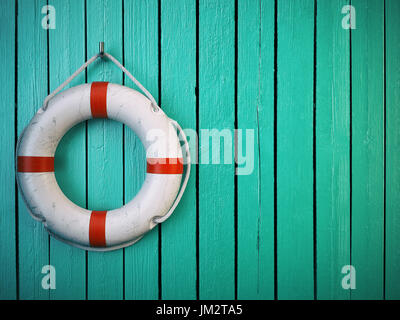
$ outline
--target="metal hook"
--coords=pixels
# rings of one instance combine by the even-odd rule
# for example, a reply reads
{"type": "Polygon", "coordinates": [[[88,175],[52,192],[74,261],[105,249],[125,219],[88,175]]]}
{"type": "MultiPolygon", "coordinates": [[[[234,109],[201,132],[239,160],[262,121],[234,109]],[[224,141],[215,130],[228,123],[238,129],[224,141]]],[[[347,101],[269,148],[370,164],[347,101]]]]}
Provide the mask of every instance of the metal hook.
{"type": "Polygon", "coordinates": [[[100,57],[103,57],[104,55],[104,42],[99,42],[99,53],[100,57]]]}

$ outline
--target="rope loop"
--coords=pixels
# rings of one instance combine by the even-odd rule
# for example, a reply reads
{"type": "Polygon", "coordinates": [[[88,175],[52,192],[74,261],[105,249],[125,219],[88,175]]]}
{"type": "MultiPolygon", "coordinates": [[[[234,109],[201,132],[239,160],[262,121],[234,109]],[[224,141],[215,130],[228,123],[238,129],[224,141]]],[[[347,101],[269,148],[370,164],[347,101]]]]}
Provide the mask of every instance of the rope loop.
{"type": "Polygon", "coordinates": [[[99,52],[88,60],[57,88],[46,97],[43,103],[42,108],[44,112],[47,109],[49,101],[56,95],[65,87],[77,76],[83,71],[91,64],[100,57],[101,58],[106,57],[110,60],[124,72],[137,86],[147,97],[151,101],[153,110],[156,112],[158,112],[160,108],[154,98],[150,93],[131,73],[116,59],[111,55],[105,52],[99,52]]]}
{"type": "Polygon", "coordinates": [[[183,130],[176,120],[170,119],[171,123],[175,126],[176,130],[179,131],[179,135],[183,138],[184,144],[183,148],[184,147],[186,155],[186,170],[184,179],[179,192],[173,204],[167,213],[163,216],[157,216],[152,219],[153,222],[157,224],[163,222],[168,219],[171,214],[173,213],[181,199],[185,190],[186,189],[190,174],[191,166],[191,161],[189,145],[185,134],[183,130]]]}

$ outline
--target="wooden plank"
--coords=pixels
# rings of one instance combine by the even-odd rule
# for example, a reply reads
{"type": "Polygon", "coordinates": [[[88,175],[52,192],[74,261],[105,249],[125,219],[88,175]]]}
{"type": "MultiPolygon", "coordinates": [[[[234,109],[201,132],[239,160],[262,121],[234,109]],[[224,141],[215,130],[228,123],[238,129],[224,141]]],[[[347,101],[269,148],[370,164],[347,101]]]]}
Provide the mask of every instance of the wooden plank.
{"type": "MultiPolygon", "coordinates": [[[[68,78],[85,60],[85,18],[84,3],[79,0],[68,1],[54,0],[51,4],[56,8],[56,29],[49,30],[49,57],[50,91],[52,91],[68,78]]],[[[55,167],[55,172],[58,184],[69,199],[85,209],[86,203],[86,159],[85,144],[86,127],[84,122],[74,127],[64,136],[56,150],[55,167]]],[[[86,293],[86,258],[85,251],[58,241],[51,237],[50,246],[50,261],[56,270],[56,285],[58,289],[50,291],[50,299],[85,299],[86,293]]],[[[83,73],[72,82],[70,86],[78,85],[85,82],[85,74],[83,73]]]]}
{"type": "Polygon", "coordinates": [[[233,299],[235,291],[235,264],[234,209],[234,171],[233,156],[224,157],[225,147],[228,152],[233,150],[233,134],[235,114],[234,83],[235,74],[234,61],[234,42],[235,24],[234,20],[235,8],[233,0],[214,1],[208,0],[200,0],[199,5],[199,124],[200,130],[209,129],[217,129],[214,133],[214,141],[221,142],[221,148],[212,150],[211,138],[202,136],[205,132],[200,133],[200,158],[204,158],[209,155],[210,164],[205,164],[202,159],[199,169],[199,299],[233,299]],[[223,129],[228,137],[218,139],[223,129]],[[220,155],[220,164],[213,164],[212,161],[217,162],[220,155]]]}
{"type": "Polygon", "coordinates": [[[369,0],[368,2],[360,0],[353,0],[352,4],[356,9],[356,28],[352,34],[352,176],[352,242],[351,263],[356,271],[356,290],[351,291],[351,299],[383,299],[384,237],[384,79],[383,71],[384,67],[384,2],[380,0],[369,0]]]}
{"type": "MultiPolygon", "coordinates": [[[[46,0],[19,0],[18,5],[18,74],[17,116],[18,120],[17,125],[18,136],[41,106],[48,92],[47,87],[48,82],[47,73],[47,30],[42,28],[42,19],[41,8],[46,5],[46,0]]],[[[41,273],[42,267],[49,264],[49,236],[41,223],[35,220],[29,215],[28,210],[23,198],[19,194],[18,199],[19,275],[19,293],[21,299],[49,299],[49,291],[42,288],[41,283],[43,275],[41,273]]]]}
{"type": "MultiPolygon", "coordinates": [[[[154,0],[145,2],[134,0],[124,0],[124,24],[125,66],[151,93],[158,100],[158,1],[154,0]]],[[[125,299],[158,299],[158,227],[156,227],[136,244],[125,249],[125,299]]],[[[125,126],[125,202],[130,201],[140,189],[144,180],[146,172],[146,155],[142,144],[133,131],[125,126]]],[[[126,85],[138,90],[130,79],[125,77],[126,85]]]]}
{"type": "MultiPolygon", "coordinates": [[[[162,54],[161,67],[162,107],[169,117],[177,120],[183,128],[196,129],[196,97],[195,93],[196,81],[196,1],[176,0],[172,5],[170,1],[161,0],[161,50],[162,54]]],[[[162,226],[161,264],[162,294],[162,299],[196,299],[196,293],[196,166],[192,164],[190,180],[181,202],[171,217],[162,226]]],[[[192,159],[195,159],[196,150],[192,150],[192,159]]]]}
{"type": "Polygon", "coordinates": [[[278,1],[277,25],[278,31],[277,82],[277,259],[278,269],[277,280],[278,299],[312,299],[314,286],[313,267],[313,66],[313,54],[314,2],[302,0],[300,1],[278,1]]]}
{"type": "Polygon", "coordinates": [[[349,3],[345,0],[325,1],[317,1],[316,73],[316,196],[316,206],[317,264],[317,299],[348,299],[350,295],[348,290],[344,290],[341,285],[343,275],[341,271],[343,266],[350,264],[350,65],[349,30],[343,29],[341,23],[344,16],[341,12],[343,6],[349,3]]]}
{"type": "Polygon", "coordinates": [[[399,59],[400,53],[400,22],[399,18],[400,14],[400,2],[395,0],[386,0],[386,107],[386,242],[386,277],[385,281],[386,295],[386,299],[400,299],[400,225],[400,161],[400,133],[399,129],[400,125],[400,92],[399,88],[400,80],[400,63],[399,59]]]}
{"type": "MultiPolygon", "coordinates": [[[[90,210],[108,210],[120,207],[123,203],[123,129],[122,124],[110,120],[96,119],[88,122],[88,206],[90,210]]],[[[101,0],[87,0],[87,46],[88,58],[99,51],[99,41],[105,41],[105,50],[122,62],[122,7],[121,2],[101,0]]],[[[123,295],[123,249],[109,252],[88,252],[88,299],[121,299],[123,295]]],[[[122,84],[122,73],[111,61],[97,60],[88,71],[88,82],[97,81],[105,81],[122,84]]]]}
{"type": "Polygon", "coordinates": [[[14,166],[15,132],[14,128],[15,118],[15,29],[15,20],[16,14],[14,1],[8,0],[0,2],[0,45],[0,70],[2,70],[0,77],[0,81],[2,85],[0,89],[1,102],[0,109],[0,126],[2,130],[0,137],[0,152],[3,168],[0,172],[0,180],[2,184],[0,192],[0,233],[0,300],[16,299],[17,295],[16,270],[16,262],[15,207],[15,173],[14,166]]]}
{"type": "Polygon", "coordinates": [[[274,58],[274,51],[270,44],[274,42],[274,0],[259,0],[257,4],[249,0],[240,0],[238,4],[238,103],[237,111],[238,127],[242,132],[243,141],[241,154],[247,157],[248,164],[239,164],[243,171],[243,175],[238,175],[238,299],[274,299],[274,293],[274,154],[274,58]],[[249,138],[245,140],[247,129],[252,130],[254,137],[254,145],[249,138]],[[249,156],[254,152],[254,158],[249,156]]]}

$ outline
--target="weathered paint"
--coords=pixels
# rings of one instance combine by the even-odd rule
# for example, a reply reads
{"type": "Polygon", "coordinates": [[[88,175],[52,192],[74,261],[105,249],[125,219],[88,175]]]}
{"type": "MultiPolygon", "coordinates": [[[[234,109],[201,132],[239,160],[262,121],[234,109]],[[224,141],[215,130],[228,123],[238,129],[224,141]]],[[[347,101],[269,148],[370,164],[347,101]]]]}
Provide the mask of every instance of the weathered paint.
{"type": "MultiPolygon", "coordinates": [[[[199,168],[199,288],[199,299],[233,299],[235,295],[235,286],[234,279],[235,265],[234,210],[234,166],[232,159],[226,159],[231,164],[211,164],[218,155],[213,154],[209,157],[210,164],[201,164],[199,168]]],[[[199,0],[199,129],[227,129],[232,132],[234,128],[235,111],[234,104],[234,57],[235,53],[234,42],[234,20],[235,8],[233,0],[216,1],[208,0],[199,0]]],[[[220,148],[220,159],[224,159],[224,147],[220,148]]],[[[225,147],[233,149],[233,140],[225,147]]],[[[200,145],[204,142],[200,136],[200,145]]]]}
{"type": "MultiPolygon", "coordinates": [[[[43,29],[41,23],[42,18],[41,9],[47,2],[43,0],[24,0],[18,2],[18,53],[18,64],[17,75],[19,80],[17,84],[17,134],[19,135],[42,104],[43,100],[48,95],[47,58],[47,30],[43,29]]],[[[49,247],[50,241],[48,233],[44,229],[42,223],[32,219],[22,197],[18,194],[18,235],[19,299],[49,299],[50,291],[43,290],[41,285],[42,277],[42,268],[50,263],[49,256],[49,247]]]]}
{"type": "MultiPolygon", "coordinates": [[[[50,91],[55,89],[81,65],[85,62],[84,3],[78,0],[70,1],[57,0],[51,2],[58,12],[70,12],[70,14],[59,14],[56,18],[56,29],[49,31],[49,58],[50,91]],[[63,59],[61,64],[59,58],[63,59]]],[[[81,123],[72,129],[64,136],[56,150],[55,165],[56,178],[63,192],[73,201],[81,207],[86,208],[86,123],[81,123]]],[[[64,290],[50,290],[50,299],[86,299],[86,255],[84,251],[51,238],[50,243],[50,263],[56,268],[56,286],[64,290]]],[[[76,78],[69,86],[74,86],[85,82],[85,72],[76,78]]]]}
{"type": "Polygon", "coordinates": [[[278,286],[277,291],[278,299],[312,299],[314,284],[313,261],[313,55],[314,5],[312,1],[304,0],[300,1],[278,1],[277,16],[278,25],[277,36],[277,140],[277,273],[278,286]]]}
{"type": "MultiPolygon", "coordinates": [[[[161,7],[161,73],[161,106],[171,118],[178,119],[182,128],[196,128],[196,2],[192,0],[176,0],[173,7],[168,0],[161,0],[161,7]]],[[[191,177],[183,198],[177,209],[173,214],[173,219],[169,219],[162,225],[161,240],[161,277],[162,299],[196,299],[196,293],[196,167],[192,164],[191,171],[191,177]]],[[[195,150],[192,150],[192,158],[195,159],[195,150]]]]}
{"type": "MultiPolygon", "coordinates": [[[[242,129],[243,142],[241,146],[241,154],[246,155],[247,146],[245,142],[246,129],[254,129],[254,137],[255,145],[250,147],[254,155],[254,168],[250,175],[238,175],[238,286],[237,290],[238,299],[274,299],[274,293],[274,128],[274,52],[269,45],[274,42],[274,0],[260,1],[255,5],[254,1],[243,0],[238,2],[238,104],[237,108],[238,128],[242,129]]],[[[238,164],[240,168],[245,164],[238,164]]]]}
{"type": "Polygon", "coordinates": [[[316,143],[315,147],[316,173],[316,228],[317,246],[316,251],[317,299],[348,299],[350,295],[349,291],[342,288],[340,279],[344,276],[341,272],[343,266],[350,264],[350,41],[349,30],[342,29],[341,24],[342,16],[341,9],[349,2],[345,0],[325,1],[317,1],[316,50],[316,64],[315,121],[316,143]]]}
{"type": "MultiPolygon", "coordinates": [[[[15,131],[14,127],[15,123],[15,54],[15,27],[16,23],[15,6],[13,0],[3,1],[0,13],[0,54],[0,68],[2,71],[0,75],[0,80],[2,84],[0,88],[1,103],[0,108],[0,127],[3,128],[3,133],[0,137],[0,154],[2,158],[2,168],[0,172],[0,180],[3,184],[8,186],[8,190],[15,188],[14,150],[15,144],[15,131]]],[[[16,239],[15,226],[16,220],[15,191],[11,192],[0,192],[0,235],[0,260],[2,263],[0,270],[0,300],[16,299],[17,295],[16,285],[17,281],[16,260],[16,239]]]]}
{"type": "Polygon", "coordinates": [[[360,0],[355,0],[351,3],[357,10],[357,29],[352,32],[351,42],[352,54],[352,192],[352,231],[351,264],[356,268],[356,289],[351,291],[351,299],[383,299],[384,293],[383,289],[384,281],[383,275],[384,259],[384,101],[384,2],[380,0],[371,0],[367,2],[360,0]]]}
{"type": "Polygon", "coordinates": [[[386,236],[385,243],[386,247],[385,274],[385,286],[386,290],[385,295],[386,299],[400,299],[400,235],[399,231],[400,227],[400,174],[399,170],[400,166],[400,133],[399,129],[400,125],[400,62],[399,58],[400,54],[400,21],[398,18],[400,15],[400,2],[395,0],[386,0],[386,97],[386,236]]]}

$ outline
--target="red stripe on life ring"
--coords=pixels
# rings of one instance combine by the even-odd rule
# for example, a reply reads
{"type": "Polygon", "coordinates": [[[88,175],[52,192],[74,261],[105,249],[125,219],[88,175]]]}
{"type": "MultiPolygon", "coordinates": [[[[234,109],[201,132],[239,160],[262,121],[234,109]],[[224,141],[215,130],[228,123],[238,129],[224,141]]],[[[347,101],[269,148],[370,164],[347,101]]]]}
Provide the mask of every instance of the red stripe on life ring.
{"type": "Polygon", "coordinates": [[[91,85],[90,101],[92,117],[95,118],[107,118],[107,92],[108,82],[93,82],[91,85]]]}
{"type": "Polygon", "coordinates": [[[147,173],[158,174],[182,174],[183,172],[183,159],[181,158],[147,158],[147,173]]]}
{"type": "Polygon", "coordinates": [[[89,240],[90,246],[95,247],[105,247],[106,245],[105,233],[106,217],[107,211],[92,211],[90,218],[89,229],[89,240]]]}
{"type": "Polygon", "coordinates": [[[20,172],[54,172],[54,157],[50,157],[30,156],[18,156],[17,163],[17,171],[20,172]]]}

